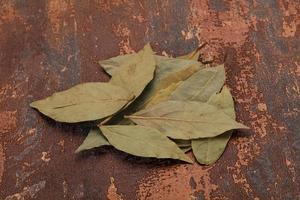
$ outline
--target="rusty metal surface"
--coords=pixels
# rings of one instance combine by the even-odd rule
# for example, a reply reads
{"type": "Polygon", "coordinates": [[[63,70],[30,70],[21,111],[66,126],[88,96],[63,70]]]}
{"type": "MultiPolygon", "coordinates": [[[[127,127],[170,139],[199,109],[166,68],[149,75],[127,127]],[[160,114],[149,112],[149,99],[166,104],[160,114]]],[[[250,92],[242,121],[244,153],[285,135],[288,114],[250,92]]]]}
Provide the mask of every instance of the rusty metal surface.
{"type": "Polygon", "coordinates": [[[80,1],[64,0],[1,0],[0,6],[0,199],[121,199],[125,200],[142,199],[164,200],[213,199],[267,199],[290,200],[300,199],[300,120],[299,116],[300,102],[299,84],[300,80],[300,1],[268,0],[261,1],[253,0],[234,1],[182,0],[84,0],[80,1]],[[109,148],[100,149],[79,155],[72,153],[83,140],[88,130],[86,125],[69,125],[57,123],[39,114],[27,106],[31,101],[48,96],[55,91],[65,89],[77,83],[89,81],[108,81],[107,77],[96,63],[97,60],[115,56],[121,53],[129,53],[142,47],[147,42],[151,42],[156,52],[175,56],[189,52],[203,42],[209,43],[202,51],[204,58],[214,57],[217,63],[225,60],[227,83],[235,98],[238,120],[251,127],[251,131],[237,132],[220,160],[211,167],[181,164],[175,162],[136,158],[109,148]]]}

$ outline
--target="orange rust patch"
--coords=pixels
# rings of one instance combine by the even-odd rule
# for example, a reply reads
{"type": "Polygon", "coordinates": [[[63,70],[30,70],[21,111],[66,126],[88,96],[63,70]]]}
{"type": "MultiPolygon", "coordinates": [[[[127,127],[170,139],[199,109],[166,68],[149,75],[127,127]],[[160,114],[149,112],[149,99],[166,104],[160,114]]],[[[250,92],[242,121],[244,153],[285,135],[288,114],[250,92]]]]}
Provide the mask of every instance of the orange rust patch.
{"type": "Polygon", "coordinates": [[[45,162],[49,162],[51,159],[49,155],[49,152],[42,152],[41,160],[43,160],[45,162]]]}
{"type": "Polygon", "coordinates": [[[295,61],[296,67],[297,65],[295,72],[296,76],[300,77],[300,64],[299,64],[296,62],[295,61]]]}
{"type": "Polygon", "coordinates": [[[4,24],[5,23],[14,21],[16,18],[20,18],[20,17],[16,9],[15,9],[12,1],[9,1],[7,2],[2,5],[1,4],[0,17],[1,15],[0,20],[0,25],[4,24]]]}
{"type": "Polygon", "coordinates": [[[95,2],[95,6],[96,6],[103,12],[109,12],[115,7],[117,7],[124,3],[124,0],[112,0],[108,1],[105,1],[107,2],[101,1],[97,1],[95,2]]]}
{"type": "Polygon", "coordinates": [[[137,20],[140,24],[141,23],[145,22],[145,18],[140,14],[136,16],[134,14],[133,19],[137,20]]]}
{"type": "Polygon", "coordinates": [[[4,151],[2,146],[0,143],[0,184],[1,184],[4,171],[4,167],[5,157],[4,151]]]}
{"type": "Polygon", "coordinates": [[[267,107],[265,103],[258,103],[258,110],[261,111],[267,111],[267,107]]]}
{"type": "Polygon", "coordinates": [[[61,140],[57,143],[61,148],[61,150],[59,151],[64,152],[65,150],[65,141],[63,139],[61,140]]]}
{"type": "Polygon", "coordinates": [[[296,33],[297,29],[297,28],[300,24],[300,20],[298,16],[297,18],[298,11],[296,10],[299,9],[299,3],[297,3],[293,1],[289,1],[287,4],[287,6],[284,5],[285,3],[283,0],[279,1],[280,7],[282,11],[284,18],[282,26],[282,36],[285,37],[294,37],[296,33]]]}
{"type": "Polygon", "coordinates": [[[200,41],[205,41],[209,43],[215,42],[225,44],[232,44],[235,46],[242,46],[245,42],[248,36],[250,21],[246,21],[244,17],[240,15],[237,15],[237,13],[241,13],[240,10],[247,11],[248,9],[246,5],[241,4],[237,5],[234,2],[230,3],[230,10],[222,12],[214,11],[213,10],[208,12],[210,9],[208,5],[208,1],[192,1],[190,4],[191,15],[189,20],[188,31],[189,34],[194,33],[194,36],[200,41]]]}
{"type": "Polygon", "coordinates": [[[114,179],[112,176],[110,179],[111,183],[108,189],[107,194],[107,199],[110,200],[123,200],[123,198],[117,193],[117,189],[114,183],[114,179]]]}
{"type": "Polygon", "coordinates": [[[284,20],[283,25],[282,30],[283,28],[282,36],[285,37],[294,37],[297,30],[297,26],[298,24],[294,21],[293,21],[289,23],[285,21],[284,20]]]}
{"type": "Polygon", "coordinates": [[[295,163],[292,161],[290,152],[285,152],[285,162],[290,174],[292,175],[291,178],[292,176],[292,181],[295,182],[296,182],[296,179],[297,175],[295,167],[295,163]]]}
{"type": "Polygon", "coordinates": [[[28,137],[36,134],[36,128],[32,128],[28,130],[24,133],[24,132],[21,133],[19,139],[18,137],[17,141],[22,143],[23,139],[26,137],[28,137]]]}
{"type": "Polygon", "coordinates": [[[62,22],[61,17],[62,19],[63,15],[67,9],[68,8],[68,4],[63,0],[50,0],[52,1],[47,1],[49,2],[47,7],[48,11],[48,18],[50,23],[51,29],[54,32],[52,33],[56,33],[56,34],[60,32],[60,27],[61,29],[62,22]]]}
{"type": "Polygon", "coordinates": [[[74,13],[67,12],[71,7],[72,9],[72,1],[68,4],[67,1],[61,0],[50,0],[52,1],[48,1],[47,8],[47,14],[49,22],[48,30],[47,39],[52,47],[56,49],[62,49],[62,45],[64,37],[63,36],[63,30],[65,26],[75,26],[74,22],[75,18],[72,22],[72,25],[71,23],[68,19],[68,17],[74,17],[74,13]],[[69,16],[66,15],[69,14],[69,16]]]}
{"type": "Polygon", "coordinates": [[[191,165],[185,164],[178,165],[158,171],[141,181],[137,193],[137,199],[144,200],[175,200],[192,199],[196,199],[195,194],[199,193],[203,193],[205,199],[210,199],[210,195],[217,189],[217,185],[212,183],[211,181],[209,172],[211,168],[204,167],[197,164],[191,165]],[[192,179],[194,184],[190,184],[192,179]]]}
{"type": "Polygon", "coordinates": [[[17,111],[3,111],[5,112],[0,112],[0,137],[1,135],[1,134],[5,134],[11,132],[16,126],[17,121],[16,116],[17,111]]]}
{"type": "Polygon", "coordinates": [[[30,186],[24,187],[22,191],[6,197],[5,200],[21,200],[30,199],[34,199],[37,193],[41,190],[45,188],[46,182],[47,181],[39,181],[39,182],[35,184],[30,186]]]}
{"type": "MultiPolygon", "coordinates": [[[[261,139],[270,134],[280,132],[277,130],[282,130],[283,126],[272,118],[272,116],[268,113],[267,106],[264,102],[263,93],[259,91],[258,87],[251,84],[254,80],[256,76],[255,72],[252,66],[247,65],[244,58],[239,58],[238,62],[243,68],[238,76],[234,77],[236,83],[233,85],[235,93],[236,101],[240,106],[243,110],[239,113],[248,113],[249,116],[248,125],[253,132],[250,136],[246,137],[239,137],[232,141],[236,147],[237,151],[237,162],[232,166],[226,168],[232,176],[235,183],[245,191],[249,195],[253,194],[252,188],[248,182],[246,175],[243,172],[260,153],[262,144],[268,142],[268,141],[261,139]],[[253,109],[253,105],[257,105],[257,109],[253,109]],[[260,141],[259,143],[256,141],[260,141]]],[[[253,54],[257,55],[255,48],[253,54]]],[[[258,61],[259,57],[255,56],[258,61]]]]}
{"type": "Polygon", "coordinates": [[[119,25],[114,27],[114,30],[113,30],[116,35],[122,38],[121,42],[119,44],[120,50],[120,54],[127,54],[134,53],[134,51],[131,46],[130,43],[130,31],[128,27],[124,24],[119,24],[119,25]]]}

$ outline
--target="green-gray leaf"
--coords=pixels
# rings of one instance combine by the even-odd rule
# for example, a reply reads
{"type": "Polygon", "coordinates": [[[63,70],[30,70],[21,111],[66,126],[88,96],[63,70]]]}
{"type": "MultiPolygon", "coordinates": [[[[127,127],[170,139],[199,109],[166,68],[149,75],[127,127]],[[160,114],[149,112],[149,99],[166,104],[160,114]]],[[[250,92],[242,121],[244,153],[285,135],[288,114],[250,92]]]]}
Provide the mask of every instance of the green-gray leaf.
{"type": "Polygon", "coordinates": [[[198,61],[200,54],[200,49],[203,47],[198,47],[198,48],[191,52],[185,55],[183,55],[176,58],[185,59],[198,61]]]}
{"type": "Polygon", "coordinates": [[[175,139],[194,139],[201,138],[214,137],[229,130],[243,128],[247,128],[247,127],[237,122],[224,113],[222,110],[214,106],[204,103],[197,102],[191,101],[165,101],[153,106],[146,109],[140,111],[132,115],[128,116],[131,120],[138,124],[155,128],[165,134],[169,137],[175,139]]]}
{"type": "Polygon", "coordinates": [[[187,156],[179,149],[175,143],[166,137],[166,136],[155,129],[148,127],[136,125],[137,126],[127,125],[116,125],[114,126],[99,126],[102,132],[108,140],[110,144],[119,150],[136,156],[146,157],[165,158],[178,159],[187,162],[192,163],[191,159],[187,156]]]}
{"type": "Polygon", "coordinates": [[[188,147],[180,147],[181,150],[186,153],[187,152],[191,150],[193,148],[190,146],[186,146],[188,147]]]}
{"type": "MultiPolygon", "coordinates": [[[[199,163],[209,165],[217,161],[223,153],[232,134],[232,131],[228,131],[218,136],[211,138],[204,138],[193,140],[192,141],[192,145],[193,153],[195,157],[199,163]]],[[[232,97],[229,90],[226,86],[224,86],[221,92],[222,93],[212,95],[209,100],[208,103],[215,106],[223,110],[224,114],[225,113],[233,119],[235,119],[234,104],[232,97]]]]}
{"type": "Polygon", "coordinates": [[[170,96],[170,100],[183,100],[196,101],[205,102],[209,99],[211,95],[219,91],[222,87],[224,83],[225,79],[225,72],[224,67],[225,66],[221,65],[220,66],[208,68],[201,70],[194,74],[181,84],[176,89],[170,96]]]}
{"type": "Polygon", "coordinates": [[[78,153],[82,151],[92,149],[98,147],[104,146],[108,146],[110,145],[106,138],[103,136],[99,129],[100,128],[92,128],[89,132],[87,136],[81,145],[79,146],[75,152],[76,153],[78,153]]]}
{"type": "Polygon", "coordinates": [[[102,119],[111,115],[117,112],[129,102],[133,98],[132,94],[120,87],[113,85],[109,83],[98,83],[85,83],[77,85],[67,90],[60,92],[55,93],[51,96],[45,99],[33,102],[30,106],[39,110],[40,112],[53,119],[60,122],[67,122],[71,123],[94,120],[102,119]]]}
{"type": "Polygon", "coordinates": [[[191,144],[191,140],[187,140],[173,139],[173,140],[181,150],[185,152],[185,153],[191,150],[192,149],[191,144]]]}
{"type": "MultiPolygon", "coordinates": [[[[156,96],[159,91],[164,89],[168,87],[172,84],[175,84],[186,79],[199,70],[204,68],[204,65],[202,63],[192,60],[165,57],[163,56],[154,55],[156,66],[155,75],[153,79],[149,84],[141,96],[138,100],[138,102],[134,102],[136,108],[139,109],[144,108],[150,102],[152,98],[156,96]]],[[[106,72],[113,76],[112,77],[116,76],[121,68],[127,68],[135,62],[138,58],[137,54],[129,54],[125,55],[119,56],[105,60],[99,62],[106,72]]],[[[138,85],[137,82],[134,83],[138,85]]]]}
{"type": "Polygon", "coordinates": [[[174,139],[172,140],[178,145],[176,146],[183,147],[190,147],[191,146],[191,142],[192,141],[188,140],[174,139]]]}
{"type": "Polygon", "coordinates": [[[218,160],[223,153],[231,136],[232,132],[233,131],[228,131],[218,136],[211,138],[204,138],[193,140],[192,141],[192,147],[193,153],[197,161],[201,164],[209,165],[212,164],[218,160]]]}
{"type": "Polygon", "coordinates": [[[129,63],[125,62],[126,63],[117,69],[119,70],[114,71],[110,83],[124,88],[130,92],[130,93],[134,94],[136,99],[139,95],[140,95],[148,83],[153,79],[155,68],[155,63],[154,54],[152,50],[150,45],[148,43],[142,50],[138,52],[134,58],[134,59],[127,60],[128,62],[129,63]]]}

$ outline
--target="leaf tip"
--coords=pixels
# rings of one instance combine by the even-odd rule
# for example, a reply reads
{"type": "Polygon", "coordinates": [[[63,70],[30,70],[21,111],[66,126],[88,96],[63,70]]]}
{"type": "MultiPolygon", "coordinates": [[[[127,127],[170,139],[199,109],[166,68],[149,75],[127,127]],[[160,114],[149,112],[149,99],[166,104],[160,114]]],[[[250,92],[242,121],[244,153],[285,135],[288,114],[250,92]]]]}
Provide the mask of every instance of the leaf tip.
{"type": "Polygon", "coordinates": [[[82,151],[80,148],[78,148],[73,152],[76,154],[77,154],[82,151]]]}
{"type": "Polygon", "coordinates": [[[36,101],[32,102],[28,105],[31,106],[29,107],[36,108],[36,101]]]}
{"type": "Polygon", "coordinates": [[[249,129],[251,128],[241,123],[239,123],[240,125],[240,129],[249,129]]]}
{"type": "Polygon", "coordinates": [[[186,157],[184,160],[186,162],[190,164],[193,164],[194,162],[192,159],[187,156],[186,157]]]}

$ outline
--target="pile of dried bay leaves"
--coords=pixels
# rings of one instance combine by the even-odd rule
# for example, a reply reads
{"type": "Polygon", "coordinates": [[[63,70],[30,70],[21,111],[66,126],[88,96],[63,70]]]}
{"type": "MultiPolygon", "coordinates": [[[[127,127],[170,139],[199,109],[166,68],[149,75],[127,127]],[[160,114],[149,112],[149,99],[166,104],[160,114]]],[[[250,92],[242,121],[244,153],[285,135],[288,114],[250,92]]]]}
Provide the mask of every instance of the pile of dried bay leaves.
{"type": "Polygon", "coordinates": [[[136,156],[177,159],[190,163],[194,162],[185,153],[191,150],[197,161],[202,164],[212,164],[221,156],[234,129],[247,128],[247,127],[235,121],[234,103],[229,90],[224,84],[225,78],[224,65],[209,66],[197,61],[199,56],[199,49],[187,55],[176,58],[155,55],[148,43],[143,49],[136,53],[114,57],[99,63],[111,77],[110,82],[92,82],[80,84],[61,92],[55,93],[48,98],[31,103],[31,107],[35,108],[45,115],[57,121],[71,123],[95,120],[99,120],[99,127],[93,127],[82,144],[76,151],[77,152],[107,145],[111,145],[119,150],[136,156]]]}

